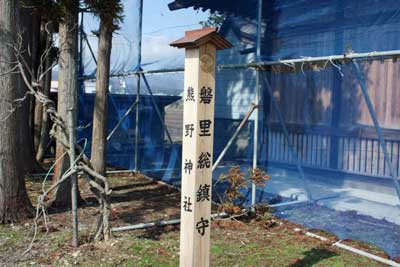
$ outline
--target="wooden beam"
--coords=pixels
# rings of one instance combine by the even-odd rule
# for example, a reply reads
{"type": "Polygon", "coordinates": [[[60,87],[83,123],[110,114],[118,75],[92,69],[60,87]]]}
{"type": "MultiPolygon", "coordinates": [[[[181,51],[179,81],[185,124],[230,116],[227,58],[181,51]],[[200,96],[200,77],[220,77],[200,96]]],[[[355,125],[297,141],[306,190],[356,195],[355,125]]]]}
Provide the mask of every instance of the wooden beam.
{"type": "Polygon", "coordinates": [[[171,45],[180,48],[186,48],[183,98],[184,104],[182,150],[182,179],[181,204],[180,263],[180,267],[208,267],[210,259],[210,246],[212,171],[214,123],[215,81],[216,50],[231,47],[229,43],[216,33],[216,28],[186,32],[185,37],[175,41],[171,45]]]}

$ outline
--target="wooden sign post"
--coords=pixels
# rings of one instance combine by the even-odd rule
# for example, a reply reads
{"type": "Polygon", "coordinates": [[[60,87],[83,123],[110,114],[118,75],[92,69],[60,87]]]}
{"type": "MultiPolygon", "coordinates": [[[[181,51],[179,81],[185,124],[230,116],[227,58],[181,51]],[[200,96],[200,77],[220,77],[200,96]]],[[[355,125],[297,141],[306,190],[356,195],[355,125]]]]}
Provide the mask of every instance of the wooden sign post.
{"type": "Polygon", "coordinates": [[[182,169],[181,212],[180,257],[180,267],[209,267],[211,212],[211,203],[213,152],[214,113],[215,91],[215,72],[216,50],[230,48],[231,44],[218,34],[216,28],[207,28],[186,32],[184,37],[172,43],[172,47],[185,48],[185,65],[183,98],[184,104],[183,128],[182,169]]]}

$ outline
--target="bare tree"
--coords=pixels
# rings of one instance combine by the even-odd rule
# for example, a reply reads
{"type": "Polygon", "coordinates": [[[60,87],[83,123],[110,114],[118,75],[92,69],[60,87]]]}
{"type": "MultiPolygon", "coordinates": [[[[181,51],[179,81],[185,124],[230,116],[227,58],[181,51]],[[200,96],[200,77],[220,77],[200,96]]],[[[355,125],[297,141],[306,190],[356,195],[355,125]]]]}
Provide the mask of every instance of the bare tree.
{"type": "Polygon", "coordinates": [[[106,166],[105,162],[106,150],[107,120],[108,108],[107,104],[108,100],[109,74],[110,68],[110,58],[112,42],[112,30],[106,27],[102,19],[100,23],[97,66],[96,83],[96,92],[94,105],[93,120],[92,142],[91,149],[91,161],[96,171],[104,175],[106,171],[106,166]]]}
{"type": "MultiPolygon", "coordinates": [[[[35,101],[34,108],[33,121],[34,144],[36,154],[39,148],[40,141],[41,135],[41,131],[43,119],[43,109],[41,104],[36,102],[35,101]]],[[[40,35],[38,49],[38,54],[42,54],[44,49],[46,49],[47,45],[47,34],[46,25],[47,25],[46,21],[42,20],[40,22],[40,35]]],[[[42,86],[43,90],[42,94],[43,92],[44,94],[46,90],[46,86],[42,86]]],[[[36,70],[37,69],[37,65],[35,65],[36,70]]]]}
{"type": "MultiPolygon", "coordinates": [[[[39,59],[41,52],[40,53],[41,46],[40,33],[41,15],[38,11],[36,0],[20,0],[21,10],[21,32],[24,36],[25,49],[27,49],[26,58],[27,62],[30,64],[32,73],[35,74],[38,66],[39,59]]],[[[24,154],[29,156],[29,160],[30,162],[28,166],[31,170],[30,172],[38,172],[41,170],[40,166],[35,159],[37,144],[37,133],[35,127],[37,116],[35,116],[35,107],[36,109],[35,101],[32,97],[28,97],[29,105],[25,105],[21,107],[21,111],[25,109],[24,115],[24,119],[28,120],[28,124],[24,123],[20,123],[26,127],[26,131],[22,130],[26,136],[26,140],[23,141],[26,150],[24,154]]],[[[27,91],[24,84],[22,83],[23,89],[21,93],[22,95],[27,91]]]]}
{"type": "MultiPolygon", "coordinates": [[[[31,13],[34,15],[32,19],[40,24],[40,28],[35,35],[36,38],[32,38],[32,46],[36,49],[32,49],[32,72],[36,73],[39,67],[39,64],[41,57],[46,49],[49,48],[53,40],[53,35],[58,29],[59,20],[63,18],[63,11],[62,7],[63,1],[43,0],[24,0],[28,8],[32,9],[31,13]]],[[[36,154],[36,161],[41,162],[50,142],[49,135],[49,119],[46,112],[43,109],[42,104],[36,101],[34,104],[34,115],[33,122],[34,146],[36,154]]],[[[42,83],[42,93],[48,97],[50,94],[52,73],[51,69],[46,75],[42,83]]],[[[53,62],[57,55],[57,50],[54,46],[47,56],[43,66],[46,70],[53,62]]]]}
{"type": "MultiPolygon", "coordinates": [[[[33,117],[34,101],[30,96],[26,96],[25,100],[27,104],[21,105],[17,112],[18,113],[19,127],[19,139],[20,143],[19,146],[20,158],[24,163],[22,167],[25,174],[41,172],[43,170],[36,160],[33,138],[33,117]]],[[[32,72],[35,72],[36,66],[38,61],[39,31],[40,18],[35,10],[32,0],[24,0],[20,2],[20,24],[19,22],[20,31],[23,36],[23,41],[25,53],[24,52],[25,60],[29,65],[32,72]]],[[[28,89],[22,81],[18,87],[18,97],[23,97],[28,89]]]]}
{"type": "Polygon", "coordinates": [[[20,156],[19,127],[19,115],[15,110],[17,109],[15,104],[18,96],[19,77],[17,73],[18,67],[16,63],[17,61],[10,44],[14,43],[16,37],[15,35],[19,30],[19,1],[0,1],[0,117],[1,121],[0,142],[0,223],[8,223],[32,215],[30,202],[26,192],[20,156]]]}
{"type": "MultiPolygon", "coordinates": [[[[24,57],[25,50],[23,48],[23,36],[19,34],[17,40],[7,46],[11,48],[8,53],[15,56],[1,62],[7,62],[8,70],[2,73],[2,77],[11,77],[19,74],[28,89],[24,97],[19,99],[13,99],[12,104],[22,104],[28,95],[34,96],[35,100],[42,104],[44,109],[53,123],[52,129],[50,131],[50,136],[58,142],[65,152],[56,161],[63,159],[65,155],[73,153],[78,155],[68,168],[62,175],[60,179],[53,183],[51,187],[45,190],[43,185],[43,192],[38,198],[38,203],[36,209],[35,226],[42,215],[46,225],[46,208],[51,204],[47,201],[49,194],[65,183],[69,183],[73,176],[79,174],[86,180],[92,192],[100,204],[100,215],[98,220],[96,233],[94,237],[98,240],[103,239],[107,240],[111,238],[111,229],[109,224],[110,208],[109,196],[111,192],[107,178],[95,171],[88,158],[81,147],[75,143],[71,143],[69,132],[64,118],[56,111],[54,102],[42,93],[42,82],[46,75],[56,64],[56,61],[48,68],[44,67],[46,59],[51,51],[51,46],[46,50],[41,58],[37,73],[34,75],[24,57]]],[[[5,122],[10,122],[12,117],[15,113],[16,107],[5,110],[7,115],[2,121],[5,122]]],[[[18,165],[14,163],[14,167],[18,165]]]]}
{"type": "MultiPolygon", "coordinates": [[[[24,38],[18,27],[19,13],[18,1],[0,1],[0,107],[0,119],[2,127],[0,134],[0,223],[13,221],[21,217],[31,214],[31,206],[27,196],[19,162],[17,125],[18,108],[25,104],[29,96],[33,96],[36,101],[42,104],[44,109],[53,123],[50,133],[51,138],[54,138],[65,152],[56,161],[63,159],[66,154],[78,155],[75,159],[57,181],[55,181],[49,189],[43,191],[39,197],[36,209],[35,228],[37,234],[37,225],[39,218],[43,216],[46,227],[46,208],[51,204],[47,201],[50,193],[66,183],[70,184],[71,178],[79,173],[87,182],[92,192],[100,204],[100,214],[94,239],[111,239],[111,229],[109,224],[110,208],[109,196],[111,192],[107,178],[95,171],[83,150],[69,135],[65,117],[61,116],[56,110],[53,101],[43,93],[43,82],[46,76],[55,66],[56,62],[47,67],[46,62],[52,49],[52,45],[48,47],[40,58],[37,70],[32,72],[31,64],[27,61],[26,54],[31,52],[26,48],[24,38]],[[18,93],[15,89],[19,84],[19,78],[28,89],[21,98],[17,98],[18,93]]],[[[65,43],[62,49],[73,50],[73,40],[68,38],[75,29],[72,25],[76,25],[73,18],[69,17],[63,21],[65,27],[59,31],[66,36],[62,36],[65,43]]],[[[64,86],[73,94],[73,87],[77,80],[73,70],[64,74],[73,76],[64,77],[65,81],[64,86]]],[[[59,60],[59,64],[74,65],[76,59],[71,51],[59,60]]],[[[68,105],[75,104],[74,98],[69,98],[68,105]]],[[[64,56],[60,52],[60,57],[64,56]]]]}
{"type": "MultiPolygon", "coordinates": [[[[78,35],[78,24],[79,2],[78,0],[66,0],[61,3],[60,7],[63,9],[63,16],[59,23],[59,59],[58,82],[58,100],[57,111],[60,117],[65,121],[67,121],[67,110],[73,107],[75,111],[77,110],[78,90],[78,35]]],[[[53,207],[71,207],[71,183],[67,182],[62,183],[56,188],[53,203],[53,207]]],[[[55,184],[58,184],[63,175],[69,169],[69,158],[66,156],[56,165],[54,178],[53,180],[55,184]]],[[[61,158],[66,152],[65,148],[59,140],[57,140],[56,151],[56,158],[61,158]]],[[[76,128],[76,124],[72,126],[76,128]]]]}
{"type": "MultiPolygon", "coordinates": [[[[42,161],[44,156],[50,140],[49,135],[49,118],[47,112],[43,108],[43,106],[40,102],[36,101],[35,106],[35,116],[38,117],[35,121],[36,121],[35,126],[36,127],[39,135],[37,142],[36,159],[39,163],[42,161]]],[[[42,55],[46,48],[47,49],[50,48],[53,40],[54,27],[51,21],[47,22],[43,21],[41,25],[42,52],[42,55]]],[[[43,90],[43,94],[48,97],[50,96],[51,83],[52,75],[52,71],[50,70],[46,73],[41,85],[43,90]]],[[[52,64],[55,58],[55,52],[50,50],[49,54],[46,58],[45,63],[45,69],[48,69],[52,64]]]]}
{"type": "Polygon", "coordinates": [[[106,171],[106,163],[105,159],[106,155],[107,119],[108,109],[107,105],[108,99],[109,84],[110,62],[113,32],[118,29],[118,25],[122,19],[121,15],[123,8],[120,0],[105,0],[101,1],[91,0],[86,0],[89,5],[100,18],[100,25],[98,35],[98,53],[96,79],[96,92],[93,116],[93,126],[91,152],[91,161],[96,171],[104,175],[106,171]]]}

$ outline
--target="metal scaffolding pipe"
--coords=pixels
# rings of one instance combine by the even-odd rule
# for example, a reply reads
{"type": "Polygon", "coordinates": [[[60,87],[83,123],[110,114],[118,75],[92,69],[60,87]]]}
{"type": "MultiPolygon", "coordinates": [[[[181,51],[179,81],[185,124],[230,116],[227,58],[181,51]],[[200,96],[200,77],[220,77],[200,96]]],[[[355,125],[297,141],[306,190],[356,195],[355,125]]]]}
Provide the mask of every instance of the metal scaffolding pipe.
{"type": "Polygon", "coordinates": [[[400,50],[392,50],[390,51],[373,52],[363,53],[354,53],[342,55],[336,55],[317,57],[306,57],[293,59],[270,61],[253,62],[244,64],[230,64],[222,65],[218,66],[218,70],[232,69],[251,68],[261,68],[269,66],[287,65],[288,66],[295,64],[310,63],[314,63],[332,61],[338,61],[356,59],[362,60],[385,59],[395,58],[400,56],[400,50]]]}
{"type": "Polygon", "coordinates": [[[337,242],[332,245],[340,248],[365,257],[372,259],[381,263],[387,264],[387,265],[395,267],[400,267],[400,263],[397,263],[391,260],[385,259],[381,257],[375,255],[361,250],[344,244],[340,243],[340,241],[337,242]]]}
{"type": "MultiPolygon", "coordinates": [[[[395,267],[400,267],[400,264],[395,262],[391,260],[385,259],[381,257],[375,255],[355,248],[344,244],[339,242],[341,242],[342,241],[338,241],[331,245],[349,251],[358,255],[366,257],[387,265],[395,267]]],[[[329,239],[325,237],[324,237],[310,232],[306,232],[305,235],[325,242],[329,241],[329,239]]]]}
{"type": "Polygon", "coordinates": [[[137,66],[137,70],[141,70],[142,56],[142,38],[143,20],[143,0],[140,0],[139,6],[139,10],[138,31],[138,55],[137,66]]]}
{"type": "MultiPolygon", "coordinates": [[[[83,25],[82,28],[82,33],[85,40],[87,44],[91,55],[97,67],[97,60],[95,56],[94,51],[93,51],[91,46],[88,40],[87,35],[83,29],[83,25]]],[[[81,52],[82,54],[82,51],[81,52]]],[[[94,77],[95,79],[95,76],[94,77]]]]}
{"type": "MultiPolygon", "coordinates": [[[[138,161],[139,137],[140,139],[140,123],[139,125],[140,113],[140,74],[137,74],[137,82],[136,103],[137,107],[136,105],[135,136],[135,154],[134,158],[135,164],[135,169],[136,173],[139,170],[138,161]]],[[[139,13],[138,34],[138,51],[137,70],[141,70],[141,57],[142,49],[142,34],[143,12],[143,0],[140,0],[139,7],[139,13]]]]}
{"type": "Polygon", "coordinates": [[[139,123],[140,117],[140,75],[137,75],[137,83],[136,102],[136,107],[135,126],[135,153],[134,157],[135,163],[135,171],[137,172],[139,170],[138,161],[139,139],[140,141],[140,121],[139,123]]]}
{"type": "MultiPolygon", "coordinates": [[[[127,173],[133,173],[136,171],[134,170],[110,170],[105,172],[107,173],[105,174],[110,174],[127,173]]],[[[43,177],[48,175],[51,176],[49,175],[54,175],[54,173],[52,172],[48,173],[39,173],[28,175],[31,177],[43,177]]],[[[78,172],[78,174],[80,174],[83,172],[78,172]]]]}
{"type": "MultiPolygon", "coordinates": [[[[258,166],[258,139],[260,134],[259,130],[260,126],[260,101],[262,104],[262,90],[260,80],[260,75],[258,67],[256,70],[256,77],[255,100],[255,105],[257,106],[257,110],[255,111],[254,122],[253,148],[253,162],[252,167],[254,171],[258,166]]],[[[258,4],[257,9],[258,12],[257,17],[257,23],[256,56],[256,61],[259,62],[261,58],[261,45],[262,23],[262,10],[263,0],[258,0],[258,4]]],[[[251,203],[253,211],[256,204],[256,187],[255,183],[251,183],[251,203]]]]}
{"type": "MultiPolygon", "coordinates": [[[[308,200],[293,200],[295,201],[284,202],[273,204],[268,205],[269,207],[274,208],[280,208],[290,206],[298,205],[303,204],[307,204],[312,203],[308,200]]],[[[333,195],[316,198],[315,197],[314,202],[318,202],[318,201],[330,199],[335,198],[337,198],[341,195],[339,194],[335,194],[333,195]]]]}
{"type": "Polygon", "coordinates": [[[147,89],[149,93],[154,107],[158,116],[165,132],[166,133],[170,143],[171,143],[172,145],[173,141],[167,127],[166,126],[161,114],[161,113],[154,99],[154,95],[153,94],[150,86],[144,74],[142,74],[142,77],[147,89]]]}
{"type": "Polygon", "coordinates": [[[133,225],[129,225],[125,226],[117,227],[112,228],[112,232],[124,231],[131,230],[136,230],[154,227],[160,227],[170,225],[180,224],[180,219],[174,219],[172,220],[165,220],[157,222],[143,223],[141,223],[133,225]]]}
{"type": "MultiPolygon", "coordinates": [[[[156,222],[144,223],[140,223],[135,225],[131,225],[118,227],[112,228],[112,232],[124,231],[131,230],[135,230],[148,228],[155,227],[160,227],[170,225],[180,224],[180,219],[174,219],[172,220],[165,220],[156,222]]],[[[222,213],[218,213],[214,214],[211,215],[211,218],[223,217],[227,217],[228,215],[227,213],[223,212],[222,213]]]]}
{"type": "MultiPolygon", "coordinates": [[[[169,225],[173,225],[180,224],[180,219],[175,219],[171,220],[164,220],[155,222],[145,223],[140,223],[138,224],[111,228],[114,233],[115,232],[123,231],[144,229],[154,227],[161,227],[169,225]]],[[[394,262],[360,250],[351,247],[340,243],[341,242],[337,242],[332,245],[352,252],[375,260],[379,262],[387,264],[391,266],[400,266],[400,264],[394,262]]],[[[287,206],[292,205],[305,204],[309,201],[293,201],[279,204],[270,205],[268,206],[274,208],[287,206]]],[[[310,232],[306,232],[305,235],[314,238],[318,239],[322,241],[328,241],[328,239],[319,235],[310,232]]],[[[229,217],[229,214],[224,212],[220,213],[213,214],[210,216],[214,219],[220,217],[222,218],[229,217]]]]}
{"type": "Polygon", "coordinates": [[[289,147],[292,155],[294,158],[296,163],[296,167],[300,175],[301,179],[304,184],[304,188],[307,194],[308,199],[312,201],[312,195],[307,182],[305,176],[301,163],[296,151],[293,146],[292,142],[290,141],[288,129],[287,128],[281,111],[277,102],[273,95],[272,88],[268,80],[269,79],[265,77],[266,87],[271,98],[271,101],[274,108],[276,112],[284,134],[284,136],[289,147]]]}
{"type": "MultiPolygon", "coordinates": [[[[355,59],[362,60],[375,60],[388,59],[398,57],[400,57],[400,50],[391,50],[389,51],[374,52],[364,53],[354,53],[343,55],[337,55],[318,57],[308,57],[293,59],[270,61],[253,62],[242,64],[225,64],[217,66],[217,70],[243,69],[252,68],[261,68],[269,66],[289,65],[307,63],[314,63],[332,61],[338,61],[355,59]]],[[[135,70],[135,71],[119,73],[110,75],[110,77],[122,77],[133,76],[139,74],[154,74],[177,73],[184,72],[184,68],[170,68],[172,69],[165,68],[167,69],[147,70],[135,70]]],[[[90,80],[95,78],[95,74],[90,76],[83,76],[78,79],[85,80],[90,80]]]]}
{"type": "MultiPolygon", "coordinates": [[[[253,151],[252,168],[253,170],[257,169],[258,165],[258,149],[259,125],[259,113],[260,107],[259,109],[260,89],[260,76],[258,68],[256,71],[256,89],[255,104],[258,108],[255,112],[254,120],[253,141],[253,151]]],[[[251,183],[251,203],[252,207],[255,207],[256,203],[256,187],[255,183],[251,183]]]]}
{"type": "MultiPolygon", "coordinates": [[[[110,74],[110,78],[124,77],[135,76],[133,75],[144,74],[156,74],[175,73],[180,73],[184,71],[184,68],[174,68],[172,69],[168,69],[148,70],[138,70],[125,72],[113,74],[110,74]]],[[[79,79],[86,80],[90,80],[95,78],[95,75],[91,75],[87,76],[84,76],[79,78],[79,79]]]]}
{"type": "MultiPolygon", "coordinates": [[[[83,74],[83,41],[84,29],[83,27],[84,13],[81,12],[80,14],[81,14],[80,24],[79,31],[79,76],[82,76],[83,74]]],[[[84,83],[81,81],[78,83],[81,85],[84,83]]]]}
{"type": "Polygon", "coordinates": [[[309,202],[308,200],[294,200],[296,201],[285,202],[274,204],[268,205],[268,207],[273,208],[279,208],[284,207],[297,205],[310,203],[309,202]]]}
{"type": "Polygon", "coordinates": [[[109,134],[106,140],[109,141],[110,139],[116,131],[120,126],[122,123],[132,111],[137,105],[138,103],[136,99],[134,102],[125,113],[122,118],[121,118],[117,124],[109,134]]]}
{"type": "Polygon", "coordinates": [[[218,166],[234,141],[238,135],[249,119],[251,115],[256,108],[258,108],[256,105],[252,104],[249,110],[246,115],[241,122],[237,128],[235,132],[232,136],[215,162],[212,168],[212,171],[214,171],[218,166]]]}

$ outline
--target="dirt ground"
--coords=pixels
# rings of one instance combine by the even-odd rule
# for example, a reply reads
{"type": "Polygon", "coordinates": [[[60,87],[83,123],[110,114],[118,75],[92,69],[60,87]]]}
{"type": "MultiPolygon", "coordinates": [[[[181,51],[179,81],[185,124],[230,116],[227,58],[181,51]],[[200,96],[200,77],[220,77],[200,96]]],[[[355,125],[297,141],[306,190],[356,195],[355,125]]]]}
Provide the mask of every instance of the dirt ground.
{"type": "MultiPolygon", "coordinates": [[[[179,226],[172,226],[114,233],[114,239],[108,242],[93,243],[89,241],[92,236],[98,213],[95,200],[84,184],[80,184],[80,191],[84,201],[79,210],[80,247],[76,250],[70,246],[71,237],[70,228],[70,211],[49,211],[49,233],[40,225],[37,240],[30,251],[25,256],[21,255],[28,247],[32,239],[32,220],[13,225],[0,226],[0,266],[114,266],[157,267],[178,266],[179,258],[179,226]]],[[[251,220],[241,221],[231,218],[215,220],[212,224],[211,266],[267,266],[276,267],[323,266],[384,266],[380,263],[331,247],[336,237],[323,233],[331,241],[325,242],[307,237],[303,234],[306,229],[292,223],[272,217],[267,219],[274,222],[274,227],[262,220],[251,220]]],[[[180,194],[177,190],[142,176],[110,176],[113,192],[111,222],[113,227],[146,222],[179,218],[179,209],[180,194]]],[[[29,179],[27,185],[33,203],[41,186],[41,180],[29,179]]],[[[346,242],[384,257],[384,253],[369,245],[348,241],[346,242]]]]}

